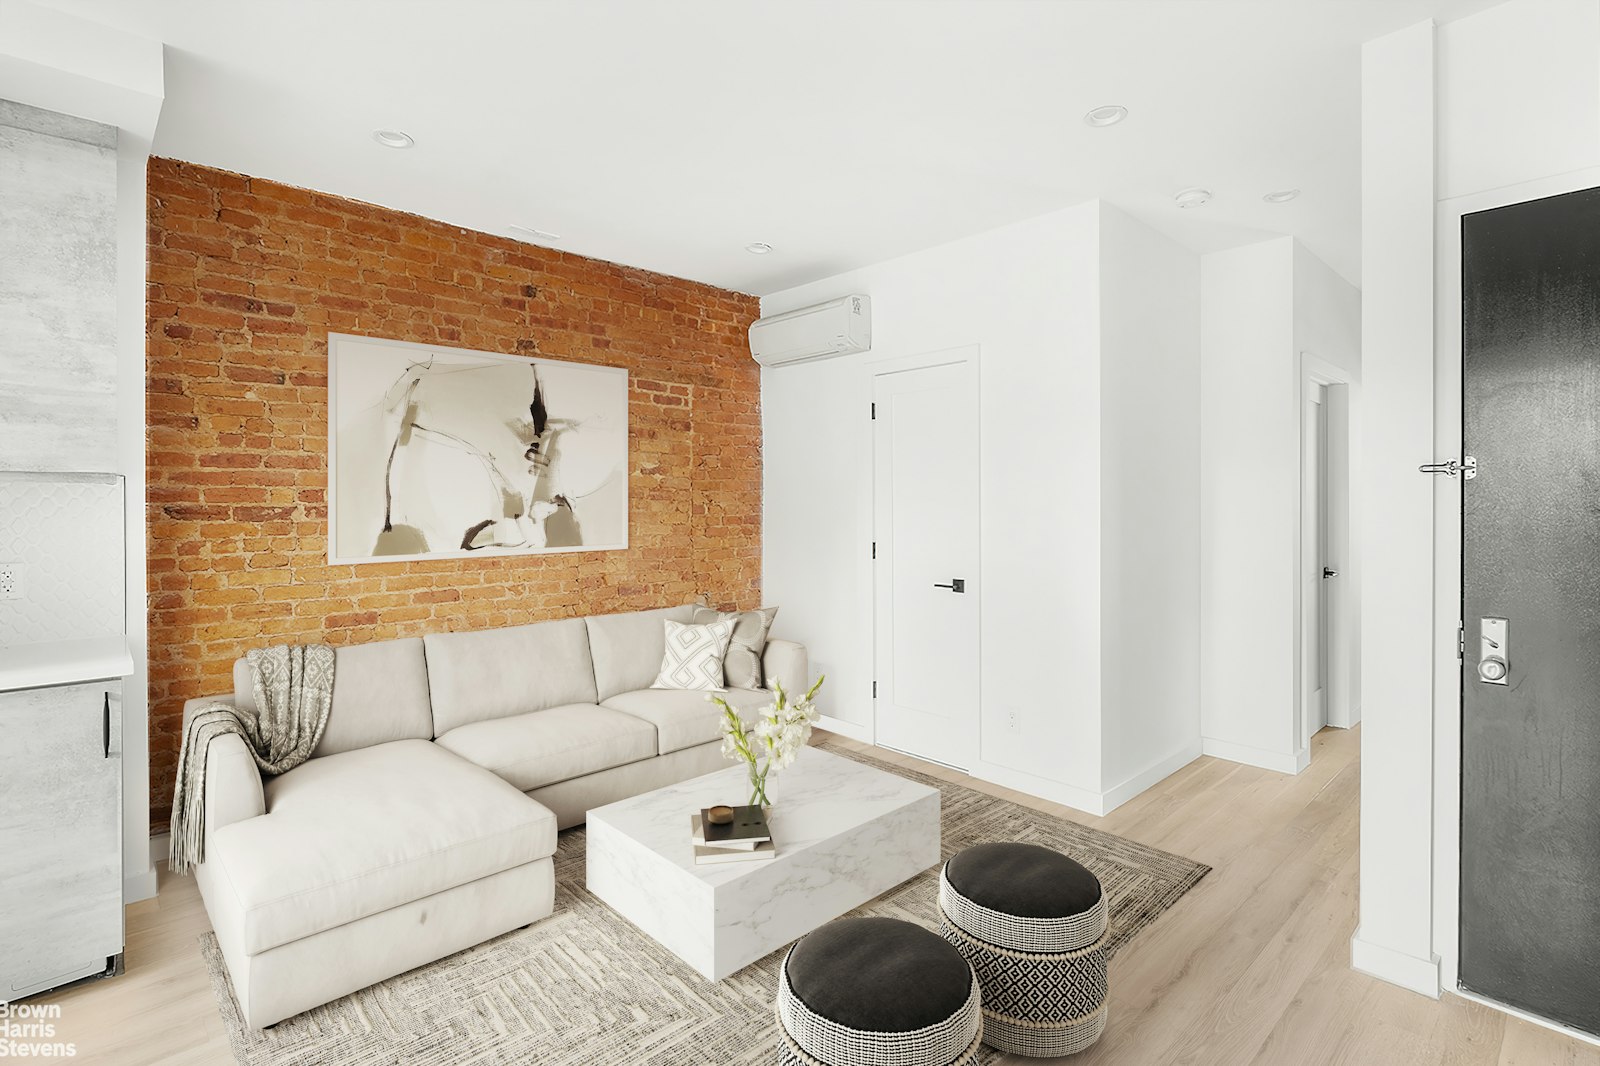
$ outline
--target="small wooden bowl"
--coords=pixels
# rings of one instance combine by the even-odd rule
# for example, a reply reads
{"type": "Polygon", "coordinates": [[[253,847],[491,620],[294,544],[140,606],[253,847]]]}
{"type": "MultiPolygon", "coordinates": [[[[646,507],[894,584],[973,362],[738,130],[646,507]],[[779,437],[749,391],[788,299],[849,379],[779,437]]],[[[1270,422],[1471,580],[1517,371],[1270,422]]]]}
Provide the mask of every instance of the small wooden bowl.
{"type": "Polygon", "coordinates": [[[710,824],[721,825],[732,823],[734,816],[734,812],[732,807],[725,805],[717,805],[709,808],[706,813],[710,824]]]}

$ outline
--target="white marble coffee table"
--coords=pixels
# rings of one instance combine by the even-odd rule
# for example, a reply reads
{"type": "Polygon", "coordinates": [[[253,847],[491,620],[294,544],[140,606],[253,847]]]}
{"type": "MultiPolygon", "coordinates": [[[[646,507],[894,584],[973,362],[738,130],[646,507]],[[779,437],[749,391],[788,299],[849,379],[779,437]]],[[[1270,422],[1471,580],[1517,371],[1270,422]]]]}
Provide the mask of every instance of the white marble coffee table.
{"type": "Polygon", "coordinates": [[[689,815],[715,803],[744,803],[749,791],[747,772],[739,765],[587,812],[587,889],[711,981],[721,979],[936,864],[940,855],[940,810],[937,790],[808,746],[788,769],[772,775],[768,788],[774,804],[768,817],[778,856],[768,861],[700,866],[694,863],[689,815]]]}

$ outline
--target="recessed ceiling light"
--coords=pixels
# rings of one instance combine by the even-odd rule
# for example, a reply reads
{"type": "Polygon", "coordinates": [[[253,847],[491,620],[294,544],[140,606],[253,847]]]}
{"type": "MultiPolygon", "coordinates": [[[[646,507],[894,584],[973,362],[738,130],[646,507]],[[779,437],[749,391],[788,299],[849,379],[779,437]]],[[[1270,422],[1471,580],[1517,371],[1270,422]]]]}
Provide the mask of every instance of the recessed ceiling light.
{"type": "Polygon", "coordinates": [[[540,242],[558,241],[562,239],[561,235],[540,229],[516,224],[512,224],[507,227],[527,239],[540,242]]]}
{"type": "Polygon", "coordinates": [[[745,246],[745,250],[752,254],[761,255],[770,254],[773,250],[773,246],[764,242],[751,242],[745,246]]]}
{"type": "Polygon", "coordinates": [[[1084,115],[1084,122],[1091,127],[1106,127],[1114,125],[1124,120],[1128,114],[1128,108],[1118,105],[1104,105],[1092,109],[1084,115]]]}
{"type": "Polygon", "coordinates": [[[1209,202],[1213,195],[1209,190],[1199,187],[1190,187],[1177,193],[1174,198],[1179,209],[1187,209],[1202,206],[1209,202]]]}
{"type": "Polygon", "coordinates": [[[395,149],[406,149],[412,147],[415,143],[413,137],[401,131],[380,129],[373,131],[373,138],[383,146],[395,149]]]}
{"type": "Polygon", "coordinates": [[[1289,202],[1300,195],[1300,190],[1296,188],[1276,191],[1267,193],[1262,197],[1265,202],[1276,204],[1289,202]]]}

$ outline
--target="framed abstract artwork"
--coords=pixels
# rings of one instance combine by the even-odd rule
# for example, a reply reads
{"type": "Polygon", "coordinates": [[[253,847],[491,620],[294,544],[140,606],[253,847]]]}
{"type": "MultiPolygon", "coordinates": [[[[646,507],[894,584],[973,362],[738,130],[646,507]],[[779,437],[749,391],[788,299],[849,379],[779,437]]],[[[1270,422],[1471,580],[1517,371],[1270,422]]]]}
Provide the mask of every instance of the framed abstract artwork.
{"type": "Polygon", "coordinates": [[[628,544],[628,377],[625,369],[337,334],[329,334],[329,559],[333,564],[625,549],[628,544]]]}

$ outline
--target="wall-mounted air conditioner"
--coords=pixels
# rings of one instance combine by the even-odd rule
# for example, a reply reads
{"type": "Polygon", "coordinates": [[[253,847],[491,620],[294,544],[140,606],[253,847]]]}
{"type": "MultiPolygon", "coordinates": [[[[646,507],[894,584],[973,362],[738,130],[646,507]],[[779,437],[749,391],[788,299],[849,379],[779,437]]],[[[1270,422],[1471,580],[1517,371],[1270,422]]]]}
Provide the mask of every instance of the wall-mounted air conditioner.
{"type": "Polygon", "coordinates": [[[813,306],[760,319],[751,325],[749,333],[750,347],[755,360],[762,365],[770,367],[866,351],[871,348],[871,300],[866,295],[851,295],[813,306]]]}

